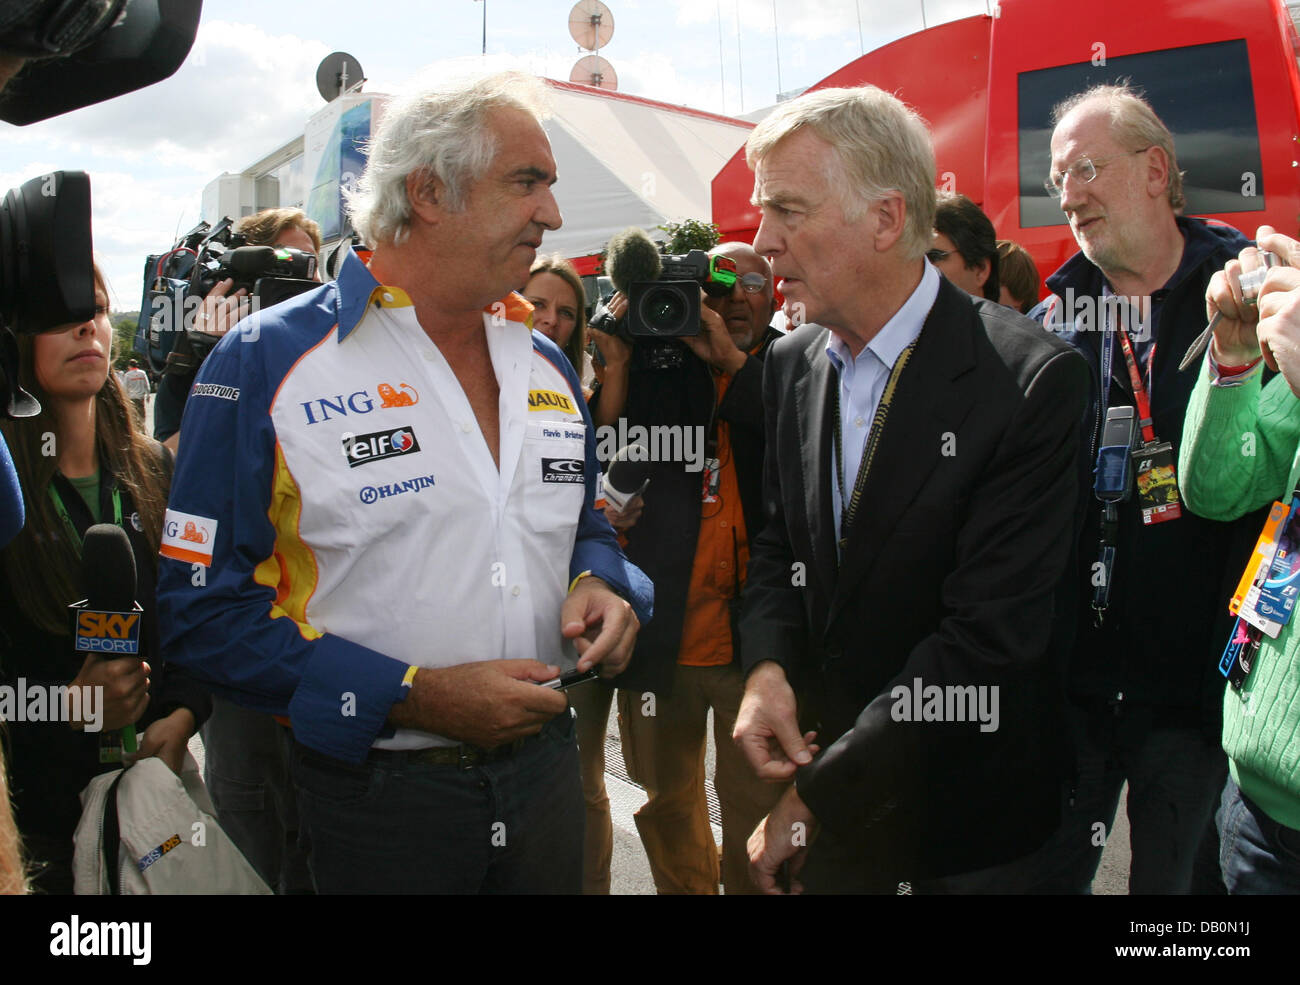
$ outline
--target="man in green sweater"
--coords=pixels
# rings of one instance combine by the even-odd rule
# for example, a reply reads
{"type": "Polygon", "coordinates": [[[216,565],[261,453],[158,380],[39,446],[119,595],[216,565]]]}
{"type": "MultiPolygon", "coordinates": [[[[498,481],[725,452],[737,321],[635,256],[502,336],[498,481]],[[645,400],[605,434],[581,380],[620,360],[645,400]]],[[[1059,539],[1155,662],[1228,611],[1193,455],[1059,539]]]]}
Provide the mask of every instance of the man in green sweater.
{"type": "MultiPolygon", "coordinates": [[[[1266,226],[1258,229],[1257,243],[1289,265],[1271,269],[1257,293],[1248,285],[1243,296],[1242,276],[1262,266],[1257,249],[1249,248],[1212,279],[1207,292],[1208,312],[1222,314],[1187,410],[1179,468],[1185,500],[1194,511],[1212,519],[1231,520],[1272,501],[1284,504],[1282,531],[1300,522],[1286,513],[1300,498],[1300,262],[1300,244],[1266,226]],[[1262,361],[1281,375],[1261,385],[1262,361]]],[[[1250,635],[1241,662],[1225,658],[1223,747],[1230,760],[1230,773],[1217,817],[1221,843],[1220,860],[1225,883],[1231,893],[1300,893],[1300,636],[1294,623],[1276,618],[1270,632],[1239,624],[1240,638],[1250,635]]],[[[1256,611],[1267,612],[1265,601],[1256,611]]]]}

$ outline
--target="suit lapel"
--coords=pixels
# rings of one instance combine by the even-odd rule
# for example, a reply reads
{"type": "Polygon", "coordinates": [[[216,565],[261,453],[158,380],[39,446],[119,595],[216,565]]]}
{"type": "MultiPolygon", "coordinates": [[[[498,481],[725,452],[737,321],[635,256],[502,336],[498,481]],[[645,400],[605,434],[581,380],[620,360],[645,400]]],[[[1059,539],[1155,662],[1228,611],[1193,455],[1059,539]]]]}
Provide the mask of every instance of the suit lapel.
{"type": "Polygon", "coordinates": [[[957,434],[977,396],[974,374],[968,372],[974,365],[974,336],[979,318],[967,295],[944,280],[908,363],[904,368],[863,491],[855,522],[845,549],[830,610],[828,629],[847,602],[857,599],[854,589],[878,562],[882,547],[944,456],[945,434],[957,434]]]}
{"type": "Polygon", "coordinates": [[[831,471],[831,416],[829,412],[837,379],[825,350],[828,332],[824,330],[815,334],[803,354],[803,373],[795,384],[795,403],[797,411],[797,431],[804,497],[804,507],[817,575],[825,586],[835,586],[837,561],[834,534],[833,503],[829,482],[831,471]]]}

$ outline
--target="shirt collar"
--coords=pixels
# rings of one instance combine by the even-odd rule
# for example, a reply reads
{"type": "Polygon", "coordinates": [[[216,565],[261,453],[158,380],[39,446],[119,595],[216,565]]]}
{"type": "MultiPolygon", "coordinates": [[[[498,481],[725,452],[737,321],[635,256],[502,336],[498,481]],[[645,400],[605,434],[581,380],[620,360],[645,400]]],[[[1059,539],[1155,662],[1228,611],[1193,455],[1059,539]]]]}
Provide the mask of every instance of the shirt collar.
{"type": "MultiPolygon", "coordinates": [[[[887,368],[892,368],[904,349],[916,340],[936,299],[940,284],[940,276],[936,268],[926,259],[921,279],[916,288],[906,301],[864,348],[858,355],[859,360],[869,351],[887,368]]],[[[830,330],[826,346],[827,355],[837,370],[842,371],[844,366],[854,360],[847,345],[834,330],[830,330]]]]}
{"type": "MultiPolygon", "coordinates": [[[[359,324],[373,305],[384,308],[412,307],[413,303],[407,293],[400,287],[380,284],[357,254],[349,248],[336,281],[337,341],[341,343],[359,324]]],[[[518,293],[512,292],[504,298],[483,308],[485,324],[495,323],[500,320],[522,323],[531,329],[533,306],[518,293]]]]}

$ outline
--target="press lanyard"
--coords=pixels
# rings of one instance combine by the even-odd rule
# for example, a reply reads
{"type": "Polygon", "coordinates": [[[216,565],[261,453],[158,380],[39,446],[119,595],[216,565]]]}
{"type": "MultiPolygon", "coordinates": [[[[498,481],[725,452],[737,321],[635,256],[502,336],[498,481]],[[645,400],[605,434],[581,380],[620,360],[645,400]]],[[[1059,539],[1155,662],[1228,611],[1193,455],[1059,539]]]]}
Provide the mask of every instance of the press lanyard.
{"type": "MultiPolygon", "coordinates": [[[[83,536],[78,532],[69,515],[61,496],[52,482],[47,488],[56,510],[69,535],[71,544],[80,545],[83,541],[83,536]]],[[[115,525],[122,526],[123,517],[120,493],[115,485],[111,491],[114,521],[115,525]]]]}
{"type": "MultiPolygon", "coordinates": [[[[1118,331],[1136,401],[1144,441],[1149,444],[1156,441],[1147,389],[1143,383],[1127,332],[1122,328],[1118,331]]],[[[1148,360],[1148,379],[1152,369],[1155,352],[1154,342],[1148,360]]]]}
{"type": "Polygon", "coordinates": [[[842,553],[847,543],[849,531],[855,518],[860,499],[879,438],[883,431],[899,378],[915,347],[914,341],[901,352],[892,369],[867,436],[864,440],[863,452],[851,498],[846,496],[841,427],[841,388],[837,383],[833,428],[836,464],[836,476],[841,502],[841,516],[839,548],[842,553]]]}

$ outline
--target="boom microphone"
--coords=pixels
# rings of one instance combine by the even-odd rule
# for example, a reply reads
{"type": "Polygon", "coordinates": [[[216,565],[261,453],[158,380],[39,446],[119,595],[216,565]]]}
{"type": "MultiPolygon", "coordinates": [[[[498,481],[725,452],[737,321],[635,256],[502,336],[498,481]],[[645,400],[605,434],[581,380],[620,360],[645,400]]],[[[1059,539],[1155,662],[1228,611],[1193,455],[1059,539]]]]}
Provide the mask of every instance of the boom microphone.
{"type": "Polygon", "coordinates": [[[627,295],[631,284],[658,280],[662,272],[662,261],[657,248],[644,231],[636,227],[629,227],[612,238],[607,245],[605,267],[607,273],[617,290],[627,295]]]}
{"type": "Polygon", "coordinates": [[[632,499],[643,495],[649,485],[652,466],[647,460],[649,456],[646,448],[638,443],[621,448],[611,461],[605,475],[604,490],[606,502],[621,514],[632,499]]]}
{"type": "MultiPolygon", "coordinates": [[[[125,530],[114,524],[103,523],[90,526],[83,540],[80,584],[85,596],[85,604],[77,609],[76,648],[79,653],[92,652],[101,654],[106,659],[138,655],[142,614],[135,602],[136,569],[133,551],[125,530]]],[[[134,754],[137,746],[134,725],[127,725],[121,731],[123,751],[134,754]]]]}

